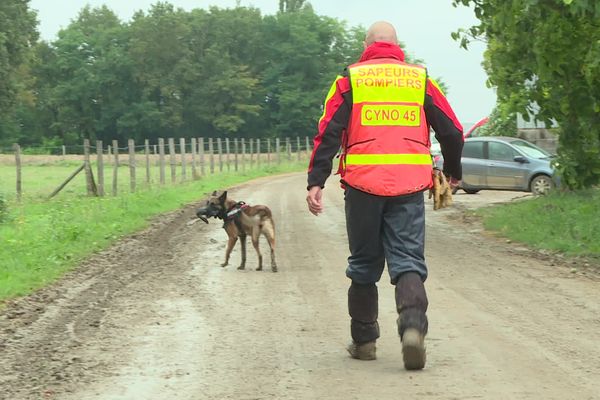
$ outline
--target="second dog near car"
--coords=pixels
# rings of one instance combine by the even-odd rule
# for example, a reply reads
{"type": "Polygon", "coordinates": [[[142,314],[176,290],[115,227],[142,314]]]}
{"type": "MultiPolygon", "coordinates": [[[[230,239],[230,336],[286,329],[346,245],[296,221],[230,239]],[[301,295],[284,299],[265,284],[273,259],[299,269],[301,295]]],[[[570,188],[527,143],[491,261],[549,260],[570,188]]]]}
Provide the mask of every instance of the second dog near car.
{"type": "Polygon", "coordinates": [[[222,219],[224,223],[223,227],[228,236],[228,241],[225,256],[225,262],[220,266],[224,267],[228,265],[231,252],[239,237],[241,244],[242,257],[241,263],[238,269],[242,270],[245,269],[246,259],[246,237],[250,236],[254,247],[258,255],[258,264],[257,271],[262,270],[262,264],[263,258],[259,248],[259,239],[260,235],[264,235],[270,247],[271,259],[271,270],[277,273],[277,265],[275,259],[275,228],[271,211],[267,206],[261,205],[250,206],[242,202],[238,202],[227,197],[227,190],[220,193],[214,191],[204,207],[197,210],[196,216],[208,224],[208,218],[212,217],[222,219]]]}

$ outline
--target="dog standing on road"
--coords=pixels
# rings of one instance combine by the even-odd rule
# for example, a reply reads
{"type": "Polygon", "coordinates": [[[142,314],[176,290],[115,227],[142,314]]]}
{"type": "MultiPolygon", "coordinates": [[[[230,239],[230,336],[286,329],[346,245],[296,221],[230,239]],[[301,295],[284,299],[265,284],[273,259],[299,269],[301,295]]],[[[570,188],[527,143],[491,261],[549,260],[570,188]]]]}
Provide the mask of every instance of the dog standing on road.
{"type": "Polygon", "coordinates": [[[277,267],[275,259],[275,229],[271,211],[267,206],[261,205],[250,206],[242,202],[237,202],[227,197],[227,190],[219,194],[214,191],[204,207],[198,209],[196,213],[197,217],[207,223],[209,218],[213,217],[221,219],[224,221],[223,227],[228,236],[228,241],[225,256],[225,262],[220,266],[224,267],[228,265],[231,252],[239,238],[241,242],[241,248],[242,256],[241,265],[237,268],[241,270],[245,269],[246,257],[246,237],[250,236],[254,247],[258,255],[258,266],[257,271],[262,270],[262,264],[263,258],[259,248],[259,238],[261,234],[265,236],[270,246],[271,258],[271,268],[273,272],[277,272],[277,267]]]}

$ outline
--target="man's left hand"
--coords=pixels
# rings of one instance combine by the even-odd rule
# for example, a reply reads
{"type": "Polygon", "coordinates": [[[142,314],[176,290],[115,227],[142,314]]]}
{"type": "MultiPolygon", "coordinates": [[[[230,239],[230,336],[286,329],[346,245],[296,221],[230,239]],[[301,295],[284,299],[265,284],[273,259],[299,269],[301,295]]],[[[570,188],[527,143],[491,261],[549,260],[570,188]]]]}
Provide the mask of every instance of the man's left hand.
{"type": "Polygon", "coordinates": [[[457,178],[450,177],[449,176],[447,180],[449,185],[452,190],[453,193],[455,193],[455,190],[459,188],[461,183],[461,181],[456,179],[457,178]]]}

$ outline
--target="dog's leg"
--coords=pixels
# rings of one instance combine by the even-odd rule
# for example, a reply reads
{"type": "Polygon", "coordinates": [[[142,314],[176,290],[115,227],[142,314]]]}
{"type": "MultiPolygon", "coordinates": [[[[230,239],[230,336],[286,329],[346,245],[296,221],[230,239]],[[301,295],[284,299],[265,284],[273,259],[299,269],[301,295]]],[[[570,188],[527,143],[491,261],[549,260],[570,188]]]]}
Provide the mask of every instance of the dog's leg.
{"type": "Polygon", "coordinates": [[[252,231],[252,244],[258,256],[258,266],[255,270],[260,271],[262,270],[262,264],[263,258],[259,248],[259,237],[260,231],[259,227],[254,227],[252,231]]]}
{"type": "Polygon", "coordinates": [[[240,267],[239,265],[238,270],[243,270],[245,269],[246,257],[246,236],[245,234],[240,236],[241,248],[242,257],[240,267]]]}
{"type": "Polygon", "coordinates": [[[452,190],[449,185],[448,185],[446,189],[444,205],[444,207],[448,207],[452,205],[453,203],[452,194],[452,190]]]}
{"type": "Polygon", "coordinates": [[[434,180],[434,210],[438,210],[441,206],[440,198],[441,192],[441,185],[439,176],[436,176],[434,180]]]}
{"type": "Polygon", "coordinates": [[[228,240],[227,246],[226,249],[225,260],[223,264],[221,264],[221,268],[227,266],[230,258],[230,255],[237,241],[237,236],[230,236],[228,240]]]}
{"type": "Polygon", "coordinates": [[[265,226],[263,230],[263,233],[266,238],[270,248],[271,264],[272,273],[273,272],[277,272],[278,268],[275,259],[275,236],[273,226],[269,224],[269,225],[265,224],[265,226]]]}

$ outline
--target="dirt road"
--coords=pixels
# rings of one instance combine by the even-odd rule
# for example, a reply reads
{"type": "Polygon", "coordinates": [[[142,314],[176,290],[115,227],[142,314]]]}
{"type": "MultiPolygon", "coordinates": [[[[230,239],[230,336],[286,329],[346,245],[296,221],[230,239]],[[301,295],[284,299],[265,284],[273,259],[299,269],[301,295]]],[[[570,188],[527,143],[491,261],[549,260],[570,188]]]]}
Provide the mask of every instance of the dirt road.
{"type": "Polygon", "coordinates": [[[272,208],[277,226],[279,273],[255,272],[256,260],[250,246],[248,271],[236,271],[239,249],[235,249],[232,266],[220,269],[226,237],[219,222],[186,226],[194,207],[162,217],[152,227],[93,257],[76,271],[51,288],[10,305],[0,318],[0,399],[162,399],[511,399],[600,400],[600,282],[591,275],[572,274],[570,268],[534,258],[524,249],[483,236],[477,224],[462,224],[458,210],[505,200],[522,194],[492,192],[456,196],[456,209],[428,213],[427,242],[430,333],[428,337],[428,364],[423,372],[407,372],[402,368],[400,347],[396,332],[393,290],[385,275],[380,285],[380,337],[377,361],[365,362],[349,359],[344,349],[350,333],[345,300],[348,282],[344,275],[347,254],[342,193],[332,184],[325,192],[326,212],[317,218],[306,212],[303,174],[260,180],[230,191],[231,197],[253,204],[267,204],[272,208]]]}

